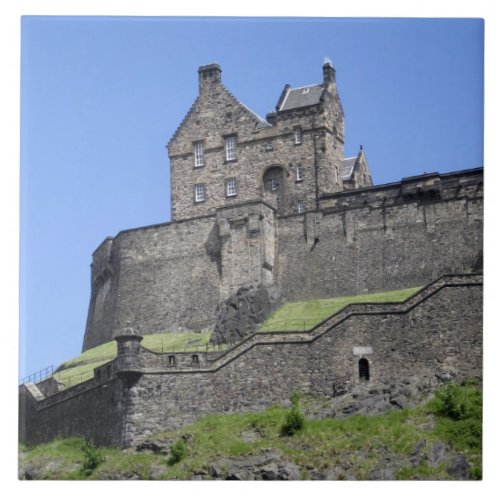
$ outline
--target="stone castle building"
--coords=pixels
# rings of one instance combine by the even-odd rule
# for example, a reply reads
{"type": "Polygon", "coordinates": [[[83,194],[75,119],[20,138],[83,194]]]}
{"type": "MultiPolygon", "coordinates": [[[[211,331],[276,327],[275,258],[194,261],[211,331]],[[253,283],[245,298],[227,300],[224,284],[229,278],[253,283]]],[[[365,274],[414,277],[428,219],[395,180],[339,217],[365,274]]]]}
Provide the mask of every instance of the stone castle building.
{"type": "Polygon", "coordinates": [[[425,174],[374,187],[363,149],[353,158],[344,158],[344,117],[331,62],[324,62],[321,83],[297,88],[285,85],[274,110],[264,120],[235,98],[223,85],[219,64],[204,65],[198,69],[199,94],[168,145],[171,181],[172,222],[127,230],[106,239],[93,254],[91,298],[83,346],[84,351],[115,338],[118,343],[118,358],[97,370],[92,380],[66,390],[49,381],[21,387],[21,436],[34,443],[60,434],[88,436],[101,443],[126,447],[159,428],[174,428],[207,413],[259,409],[271,403],[285,401],[294,389],[331,396],[334,381],[342,380],[348,388],[358,383],[358,363],[366,363],[373,379],[419,373],[428,376],[444,370],[469,376],[481,375],[483,168],[440,174],[425,174]],[[425,287],[405,303],[351,306],[306,333],[254,334],[223,353],[154,354],[140,345],[141,335],[172,331],[213,330],[221,303],[248,283],[275,290],[282,302],[374,292],[419,286],[425,287]],[[90,413],[101,422],[97,429],[88,419],[90,413]]]}

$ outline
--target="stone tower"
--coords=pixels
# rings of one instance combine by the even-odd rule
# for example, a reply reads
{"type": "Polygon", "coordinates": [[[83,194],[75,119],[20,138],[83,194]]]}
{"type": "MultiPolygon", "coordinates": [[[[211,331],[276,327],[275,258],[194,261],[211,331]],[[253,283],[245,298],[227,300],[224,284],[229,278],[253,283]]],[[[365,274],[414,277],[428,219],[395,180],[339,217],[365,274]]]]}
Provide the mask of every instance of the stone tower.
{"type": "Polygon", "coordinates": [[[172,220],[180,220],[215,213],[218,208],[238,205],[249,202],[261,201],[276,209],[279,215],[286,215],[318,209],[321,194],[338,192],[344,189],[342,177],[344,134],[344,117],[335,81],[335,71],[331,62],[327,61],[323,66],[323,83],[296,88],[285,85],[275,109],[263,119],[235,98],[222,84],[221,69],[217,63],[199,67],[199,95],[168,145],[171,169],[172,220]]]}

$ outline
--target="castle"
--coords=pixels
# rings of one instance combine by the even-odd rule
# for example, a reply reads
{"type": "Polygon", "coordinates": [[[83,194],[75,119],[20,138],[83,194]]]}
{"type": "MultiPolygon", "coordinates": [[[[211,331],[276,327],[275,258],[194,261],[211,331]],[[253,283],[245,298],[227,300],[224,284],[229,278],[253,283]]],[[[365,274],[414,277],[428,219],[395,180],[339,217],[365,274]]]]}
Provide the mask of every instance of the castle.
{"type": "Polygon", "coordinates": [[[102,444],[128,447],[158,429],[175,428],[207,413],[261,409],[273,402],[284,402],[295,389],[332,396],[332,385],[340,380],[347,388],[359,383],[360,362],[373,379],[414,374],[430,377],[444,370],[467,376],[482,375],[482,284],[483,168],[442,174],[425,174],[374,187],[363,149],[354,158],[344,158],[344,117],[331,61],[322,66],[323,82],[293,89],[286,84],[273,111],[263,119],[235,98],[222,84],[220,65],[212,64],[198,68],[199,95],[168,144],[171,181],[172,222],[127,230],[107,239],[93,252],[91,297],[83,346],[84,351],[116,338],[119,356],[109,364],[96,368],[93,379],[66,390],[51,380],[20,386],[21,437],[28,442],[39,442],[60,435],[85,435],[102,444]],[[353,304],[307,332],[254,333],[224,352],[156,354],[140,346],[141,336],[166,331],[212,330],[220,304],[248,283],[275,290],[283,302],[423,286],[418,293],[402,304],[353,304]]]}

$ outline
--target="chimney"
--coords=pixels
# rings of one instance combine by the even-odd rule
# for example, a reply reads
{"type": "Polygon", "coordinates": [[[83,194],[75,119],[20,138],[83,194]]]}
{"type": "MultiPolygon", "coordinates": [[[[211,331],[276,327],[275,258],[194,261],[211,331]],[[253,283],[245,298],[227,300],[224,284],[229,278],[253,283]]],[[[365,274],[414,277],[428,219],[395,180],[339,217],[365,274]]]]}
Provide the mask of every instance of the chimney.
{"type": "Polygon", "coordinates": [[[199,80],[199,91],[201,95],[202,91],[221,83],[221,73],[222,71],[218,63],[212,63],[204,66],[200,66],[198,70],[199,80]]]}
{"type": "Polygon", "coordinates": [[[335,70],[334,68],[331,60],[325,57],[325,61],[323,65],[323,77],[325,86],[331,84],[335,83],[335,70]]]}

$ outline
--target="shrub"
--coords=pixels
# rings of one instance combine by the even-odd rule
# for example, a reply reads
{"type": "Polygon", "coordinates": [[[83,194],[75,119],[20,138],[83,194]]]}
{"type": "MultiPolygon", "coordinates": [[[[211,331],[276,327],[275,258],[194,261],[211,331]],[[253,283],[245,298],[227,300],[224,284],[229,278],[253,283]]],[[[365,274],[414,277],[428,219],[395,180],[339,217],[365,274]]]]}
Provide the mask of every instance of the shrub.
{"type": "Polygon", "coordinates": [[[82,447],[82,450],[84,454],[84,461],[82,465],[81,471],[83,475],[87,476],[91,475],[94,470],[102,463],[104,462],[104,458],[99,450],[89,441],[85,441],[82,447]]]}
{"type": "Polygon", "coordinates": [[[455,447],[462,449],[468,449],[480,452],[482,448],[482,393],[476,388],[469,383],[457,385],[455,384],[449,384],[435,392],[435,399],[432,404],[433,411],[439,416],[437,429],[438,433],[445,438],[455,447]]]}
{"type": "Polygon", "coordinates": [[[179,462],[185,457],[186,453],[186,446],[184,440],[181,439],[177,441],[170,447],[170,454],[171,456],[169,460],[169,464],[172,465],[179,462]]]}
{"type": "Polygon", "coordinates": [[[281,433],[284,435],[292,436],[299,430],[303,428],[305,421],[304,417],[300,411],[297,404],[292,404],[292,406],[286,415],[286,419],[284,423],[281,428],[281,433]]]}
{"type": "Polygon", "coordinates": [[[436,392],[437,413],[443,416],[456,420],[477,419],[481,419],[482,413],[482,400],[480,391],[468,385],[464,386],[458,386],[454,384],[449,384],[436,392]]]}

